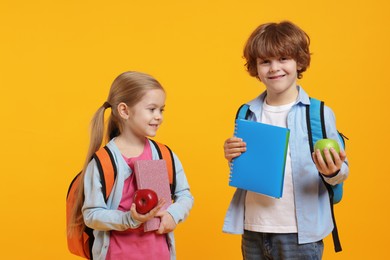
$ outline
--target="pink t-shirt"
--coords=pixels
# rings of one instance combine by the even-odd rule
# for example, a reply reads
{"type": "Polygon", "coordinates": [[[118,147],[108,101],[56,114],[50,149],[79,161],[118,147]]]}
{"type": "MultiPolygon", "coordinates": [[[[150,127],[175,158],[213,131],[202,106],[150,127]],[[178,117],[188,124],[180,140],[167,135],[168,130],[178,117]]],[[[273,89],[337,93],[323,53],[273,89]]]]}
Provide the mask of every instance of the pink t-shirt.
{"type": "MultiPolygon", "coordinates": [[[[111,260],[146,260],[144,259],[153,260],[170,260],[170,255],[166,238],[166,235],[160,235],[153,232],[143,232],[143,224],[139,228],[133,229],[128,229],[124,231],[118,231],[112,230],[110,236],[110,242],[107,254],[106,259],[111,260]]],[[[131,173],[130,177],[125,180],[122,197],[118,210],[125,211],[129,211],[133,200],[133,196],[136,190],[136,182],[135,175],[131,173]]],[[[133,171],[134,161],[139,160],[147,160],[152,159],[152,154],[149,142],[146,140],[143,153],[137,157],[129,158],[123,157],[131,168],[133,171]]]]}

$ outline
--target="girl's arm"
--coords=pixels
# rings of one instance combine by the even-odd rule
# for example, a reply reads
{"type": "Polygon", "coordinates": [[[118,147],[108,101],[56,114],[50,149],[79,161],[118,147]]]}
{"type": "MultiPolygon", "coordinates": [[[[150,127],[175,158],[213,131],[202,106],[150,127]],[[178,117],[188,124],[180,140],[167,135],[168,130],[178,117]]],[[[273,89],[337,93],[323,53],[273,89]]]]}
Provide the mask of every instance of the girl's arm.
{"type": "Polygon", "coordinates": [[[82,210],[85,224],[92,229],[103,231],[114,230],[122,231],[131,228],[136,228],[142,223],[133,219],[130,211],[126,212],[118,210],[109,209],[102,193],[102,185],[100,179],[100,175],[95,160],[92,160],[86,170],[84,181],[84,197],[85,195],[84,204],[82,210]]]}
{"type": "Polygon", "coordinates": [[[176,187],[174,197],[174,202],[167,208],[167,212],[171,215],[176,224],[177,224],[185,220],[188,216],[191,209],[193,205],[194,199],[190,191],[189,185],[184,171],[181,163],[177,156],[173,152],[173,157],[175,162],[176,174],[176,187]]]}

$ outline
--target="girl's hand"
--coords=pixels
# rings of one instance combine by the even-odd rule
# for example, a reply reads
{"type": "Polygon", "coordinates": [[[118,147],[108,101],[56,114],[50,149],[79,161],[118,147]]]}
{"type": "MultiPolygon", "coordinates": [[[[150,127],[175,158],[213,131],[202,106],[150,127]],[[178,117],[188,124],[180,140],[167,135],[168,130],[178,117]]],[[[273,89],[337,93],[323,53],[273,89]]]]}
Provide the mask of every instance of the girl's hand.
{"type": "Polygon", "coordinates": [[[167,210],[159,212],[155,215],[161,218],[161,222],[159,228],[156,232],[158,234],[163,234],[171,232],[175,229],[177,225],[173,218],[169,212],[167,210]]]}
{"type": "Polygon", "coordinates": [[[342,165],[346,158],[346,154],[345,151],[340,151],[339,155],[335,150],[334,148],[329,149],[325,148],[323,152],[324,152],[325,158],[325,162],[324,160],[319,149],[316,150],[312,155],[314,161],[317,168],[320,173],[326,176],[330,176],[335,174],[336,173],[340,170],[342,165]],[[332,154],[334,159],[333,161],[332,156],[332,154]]]}
{"type": "Polygon", "coordinates": [[[230,137],[232,138],[227,139],[224,144],[224,155],[225,157],[228,161],[229,162],[236,157],[240,156],[242,153],[246,151],[246,143],[240,138],[234,137],[230,137]]]}
{"type": "Polygon", "coordinates": [[[161,198],[158,203],[157,206],[152,209],[152,210],[145,214],[144,215],[137,212],[135,203],[132,203],[130,210],[131,214],[133,219],[139,222],[143,223],[151,219],[157,215],[157,214],[165,203],[165,202],[164,198],[161,198]]]}

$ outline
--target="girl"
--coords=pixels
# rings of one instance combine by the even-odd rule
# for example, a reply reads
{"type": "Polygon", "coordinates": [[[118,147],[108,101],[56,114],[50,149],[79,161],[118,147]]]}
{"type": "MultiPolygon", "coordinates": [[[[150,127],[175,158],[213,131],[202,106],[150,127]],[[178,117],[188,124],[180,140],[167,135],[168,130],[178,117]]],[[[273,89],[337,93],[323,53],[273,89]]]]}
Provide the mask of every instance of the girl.
{"type": "Polygon", "coordinates": [[[133,170],[134,161],[139,160],[159,158],[156,150],[147,137],[154,137],[163,120],[163,113],[165,105],[165,92],[162,86],[151,76],[137,72],[124,72],[113,81],[107,101],[97,110],[92,120],[91,129],[91,141],[82,174],[84,183],[78,197],[78,203],[73,211],[72,221],[75,226],[84,224],[93,229],[95,238],[92,249],[93,259],[176,259],[173,232],[177,224],[185,219],[193,205],[193,200],[186,177],[181,164],[177,156],[173,154],[176,170],[176,188],[174,194],[174,202],[165,210],[159,211],[165,201],[159,201],[158,205],[148,213],[144,215],[137,213],[133,199],[136,186],[133,170]],[[102,193],[99,174],[95,160],[89,160],[100,147],[103,141],[104,125],[104,111],[111,107],[111,114],[108,120],[107,133],[108,147],[113,154],[117,170],[116,182],[106,204],[102,193]],[[157,232],[144,232],[142,223],[156,216],[162,220],[157,232]]]}

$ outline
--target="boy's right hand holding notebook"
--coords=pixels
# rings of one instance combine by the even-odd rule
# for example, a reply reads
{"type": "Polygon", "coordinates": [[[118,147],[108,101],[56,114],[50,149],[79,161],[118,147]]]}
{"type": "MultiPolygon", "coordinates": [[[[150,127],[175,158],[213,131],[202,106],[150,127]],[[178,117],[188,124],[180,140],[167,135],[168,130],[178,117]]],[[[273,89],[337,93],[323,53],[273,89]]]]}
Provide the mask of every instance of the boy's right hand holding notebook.
{"type": "Polygon", "coordinates": [[[235,137],[231,137],[226,140],[224,144],[224,151],[225,157],[228,161],[229,162],[236,157],[240,156],[242,153],[246,151],[246,143],[240,138],[235,137]]]}

